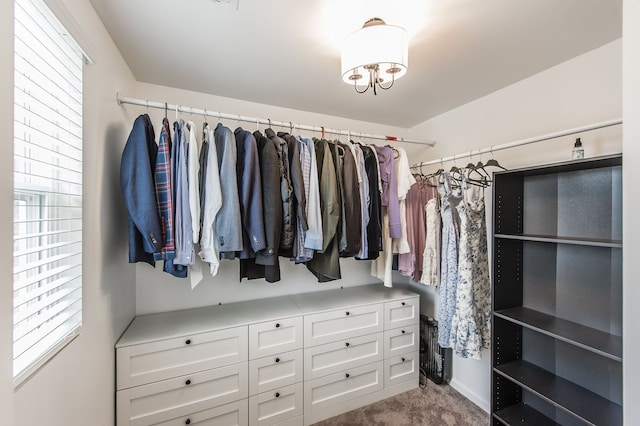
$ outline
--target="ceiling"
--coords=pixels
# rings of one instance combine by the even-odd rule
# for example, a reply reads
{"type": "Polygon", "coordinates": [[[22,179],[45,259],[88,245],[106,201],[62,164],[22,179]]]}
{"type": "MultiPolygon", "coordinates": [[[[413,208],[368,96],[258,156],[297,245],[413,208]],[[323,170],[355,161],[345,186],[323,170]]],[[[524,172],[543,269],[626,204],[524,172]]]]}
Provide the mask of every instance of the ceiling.
{"type": "Polygon", "coordinates": [[[622,34],[622,0],[263,0],[90,0],[138,81],[173,87],[260,103],[407,128],[619,38],[622,34]],[[409,71],[390,90],[357,94],[352,87],[342,82],[340,72],[340,41],[374,16],[405,28],[409,35],[409,71]]]}

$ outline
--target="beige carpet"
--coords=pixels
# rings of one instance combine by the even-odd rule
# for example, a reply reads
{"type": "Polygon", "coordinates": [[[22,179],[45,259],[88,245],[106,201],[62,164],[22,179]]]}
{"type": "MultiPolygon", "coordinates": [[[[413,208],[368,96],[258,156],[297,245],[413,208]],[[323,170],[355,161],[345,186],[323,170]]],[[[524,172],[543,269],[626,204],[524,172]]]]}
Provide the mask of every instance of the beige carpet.
{"type": "Polygon", "coordinates": [[[448,385],[437,385],[428,380],[425,389],[418,388],[398,395],[314,424],[314,426],[375,426],[485,426],[489,425],[489,414],[474,404],[448,385]]]}

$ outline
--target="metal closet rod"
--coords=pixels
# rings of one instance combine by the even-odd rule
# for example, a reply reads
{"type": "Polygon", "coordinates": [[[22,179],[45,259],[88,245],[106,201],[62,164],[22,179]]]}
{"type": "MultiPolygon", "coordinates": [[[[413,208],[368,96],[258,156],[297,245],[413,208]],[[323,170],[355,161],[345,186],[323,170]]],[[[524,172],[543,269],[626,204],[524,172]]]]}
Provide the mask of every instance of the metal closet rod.
{"type": "Polygon", "coordinates": [[[436,144],[432,141],[415,141],[393,136],[378,135],[360,132],[354,132],[317,126],[312,126],[255,117],[250,117],[213,111],[208,109],[194,108],[180,105],[134,98],[124,97],[117,93],[116,98],[118,104],[129,104],[143,106],[151,108],[165,109],[169,112],[179,112],[214,117],[221,119],[233,120],[247,122],[269,126],[288,127],[291,129],[296,129],[324,133],[329,133],[337,135],[354,136],[364,138],[403,143],[414,144],[432,147],[436,144]]]}
{"type": "Polygon", "coordinates": [[[411,167],[427,166],[460,159],[484,154],[512,148],[525,145],[562,137],[622,124],[622,119],[619,118],[575,128],[526,139],[479,149],[460,154],[456,154],[451,156],[419,163],[411,167]]]}

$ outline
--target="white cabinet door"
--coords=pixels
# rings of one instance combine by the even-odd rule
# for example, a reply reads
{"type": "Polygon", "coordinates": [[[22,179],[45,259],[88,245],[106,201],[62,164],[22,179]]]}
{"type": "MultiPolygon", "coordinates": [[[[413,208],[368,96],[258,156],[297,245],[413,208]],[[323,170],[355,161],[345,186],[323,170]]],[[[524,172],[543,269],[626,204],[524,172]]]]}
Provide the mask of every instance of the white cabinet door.
{"type": "Polygon", "coordinates": [[[246,361],[248,356],[247,326],[239,327],[169,339],[131,346],[120,347],[116,350],[117,362],[117,390],[123,389],[222,366],[246,361]]]}
{"type": "Polygon", "coordinates": [[[385,331],[384,334],[384,357],[386,358],[400,354],[410,352],[419,351],[420,347],[419,325],[414,325],[412,326],[408,326],[385,331]]]}
{"type": "Polygon", "coordinates": [[[382,304],[373,304],[371,305],[361,306],[309,315],[304,316],[304,344],[305,348],[317,345],[382,331],[383,323],[383,308],[382,304]]]}
{"type": "Polygon", "coordinates": [[[244,426],[248,424],[248,399],[242,399],[242,400],[187,415],[182,416],[158,423],[153,426],[183,426],[187,425],[196,426],[244,426]]]}
{"type": "Polygon", "coordinates": [[[254,359],[302,348],[303,344],[303,320],[301,316],[249,325],[249,359],[254,359]]]}
{"type": "Polygon", "coordinates": [[[384,362],[384,383],[385,387],[391,386],[403,382],[413,380],[417,383],[419,379],[419,352],[413,352],[386,359],[384,362]]]}
{"type": "Polygon", "coordinates": [[[153,424],[173,418],[204,410],[215,406],[224,404],[248,397],[248,367],[246,362],[202,372],[117,391],[118,425],[140,426],[153,424]]]}
{"type": "Polygon", "coordinates": [[[383,360],[383,333],[371,334],[317,346],[305,349],[304,373],[305,381],[344,370],[377,361],[383,360]]]}
{"type": "Polygon", "coordinates": [[[312,416],[316,413],[326,410],[325,414],[331,413],[331,406],[338,404],[369,393],[381,390],[383,387],[383,362],[376,362],[347,370],[343,372],[333,374],[304,382],[304,397],[305,403],[304,408],[305,416],[308,415],[312,416]]]}
{"type": "Polygon", "coordinates": [[[386,302],[384,308],[384,328],[385,330],[412,325],[419,324],[419,314],[420,310],[419,303],[419,298],[415,297],[391,302],[386,302]]]}
{"type": "Polygon", "coordinates": [[[285,386],[290,385],[303,380],[303,351],[300,349],[295,351],[278,354],[254,360],[249,361],[249,395],[253,395],[285,386]]]}
{"type": "Polygon", "coordinates": [[[284,421],[290,419],[298,417],[303,414],[303,387],[302,382],[249,397],[249,426],[260,426],[273,425],[284,421]]]}

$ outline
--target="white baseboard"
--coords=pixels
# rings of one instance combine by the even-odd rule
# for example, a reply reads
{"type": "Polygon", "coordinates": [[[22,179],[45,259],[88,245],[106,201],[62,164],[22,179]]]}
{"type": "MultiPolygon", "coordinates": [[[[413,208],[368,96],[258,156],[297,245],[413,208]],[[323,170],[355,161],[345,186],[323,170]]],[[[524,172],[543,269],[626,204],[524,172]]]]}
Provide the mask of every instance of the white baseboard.
{"type": "Polygon", "coordinates": [[[464,396],[482,409],[489,414],[490,410],[490,403],[487,399],[482,397],[468,387],[461,383],[457,379],[452,378],[449,385],[464,396]]]}

